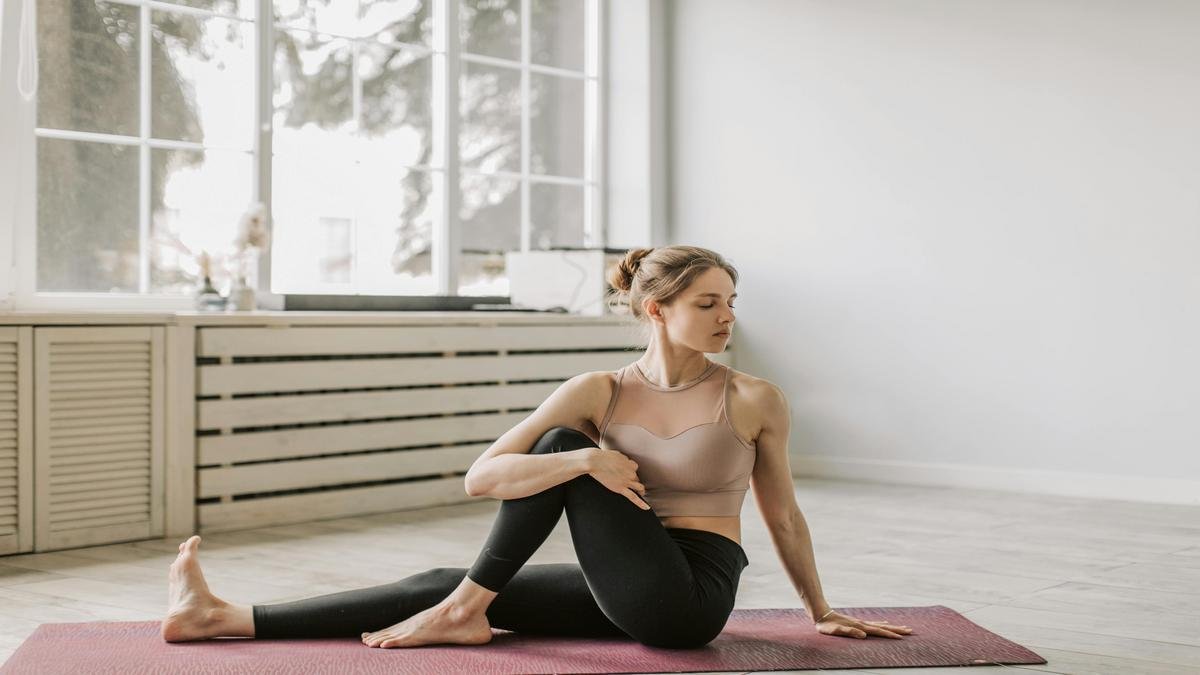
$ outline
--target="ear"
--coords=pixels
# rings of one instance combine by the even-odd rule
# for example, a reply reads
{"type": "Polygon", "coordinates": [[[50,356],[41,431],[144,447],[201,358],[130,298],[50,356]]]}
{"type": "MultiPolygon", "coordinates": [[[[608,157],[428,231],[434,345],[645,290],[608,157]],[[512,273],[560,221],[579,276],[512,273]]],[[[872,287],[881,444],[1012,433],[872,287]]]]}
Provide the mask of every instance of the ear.
{"type": "Polygon", "coordinates": [[[643,312],[650,320],[658,322],[662,322],[665,320],[662,313],[663,307],[656,301],[648,298],[643,301],[643,312]]]}

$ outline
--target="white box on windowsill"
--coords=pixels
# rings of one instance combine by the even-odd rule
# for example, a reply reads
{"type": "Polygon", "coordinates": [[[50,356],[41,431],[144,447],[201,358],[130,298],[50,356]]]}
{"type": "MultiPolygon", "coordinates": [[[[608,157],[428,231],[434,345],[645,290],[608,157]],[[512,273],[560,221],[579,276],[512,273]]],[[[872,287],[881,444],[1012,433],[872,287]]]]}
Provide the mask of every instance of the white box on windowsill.
{"type": "Polygon", "coordinates": [[[562,307],[568,312],[581,315],[598,316],[610,313],[606,294],[610,288],[605,278],[608,266],[622,259],[624,252],[609,253],[604,249],[579,249],[571,250],[506,251],[506,271],[509,279],[511,303],[517,306],[543,310],[562,307]]]}

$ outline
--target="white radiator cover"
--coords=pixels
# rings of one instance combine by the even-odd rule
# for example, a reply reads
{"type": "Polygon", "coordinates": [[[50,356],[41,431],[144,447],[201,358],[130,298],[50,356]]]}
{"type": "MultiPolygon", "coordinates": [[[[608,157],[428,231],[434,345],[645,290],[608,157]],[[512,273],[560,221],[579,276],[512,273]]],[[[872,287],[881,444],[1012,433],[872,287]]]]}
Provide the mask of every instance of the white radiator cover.
{"type": "Polygon", "coordinates": [[[31,328],[0,327],[0,554],[30,552],[33,548],[33,463],[32,440],[32,405],[31,328]]]}
{"type": "MultiPolygon", "coordinates": [[[[638,357],[637,334],[626,325],[565,322],[560,319],[545,325],[478,325],[198,327],[196,343],[196,489],[198,530],[215,531],[273,525],[470,501],[464,490],[462,474],[493,441],[535,409],[564,380],[589,370],[615,370],[638,357]]],[[[711,356],[714,360],[730,364],[728,352],[711,356]]]]}
{"type": "Polygon", "coordinates": [[[155,537],[163,535],[163,327],[114,327],[58,328],[34,328],[34,347],[36,524],[35,547],[44,551],[155,537]]]}

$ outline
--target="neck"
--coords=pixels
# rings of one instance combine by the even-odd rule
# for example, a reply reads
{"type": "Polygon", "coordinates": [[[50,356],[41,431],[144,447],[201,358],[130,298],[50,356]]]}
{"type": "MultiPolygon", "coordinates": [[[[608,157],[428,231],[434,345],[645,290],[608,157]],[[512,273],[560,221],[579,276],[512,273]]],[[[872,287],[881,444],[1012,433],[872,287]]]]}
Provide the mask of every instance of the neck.
{"type": "Polygon", "coordinates": [[[703,353],[688,349],[673,350],[659,348],[656,344],[652,344],[637,362],[642,372],[650,381],[665,387],[670,387],[699,377],[712,363],[703,353]]]}

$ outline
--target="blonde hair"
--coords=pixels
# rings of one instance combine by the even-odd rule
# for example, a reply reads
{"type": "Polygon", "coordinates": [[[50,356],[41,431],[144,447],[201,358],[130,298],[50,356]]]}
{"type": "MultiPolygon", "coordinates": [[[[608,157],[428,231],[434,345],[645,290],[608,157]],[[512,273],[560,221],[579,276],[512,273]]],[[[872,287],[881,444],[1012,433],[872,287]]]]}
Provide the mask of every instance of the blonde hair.
{"type": "Polygon", "coordinates": [[[629,250],[624,259],[610,266],[607,272],[607,279],[612,288],[609,301],[616,300],[621,304],[627,301],[631,314],[638,320],[648,323],[642,309],[643,300],[649,298],[661,305],[668,305],[700,275],[709,269],[718,268],[725,270],[731,277],[735,286],[738,281],[738,272],[723,256],[709,249],[692,246],[667,246],[656,248],[638,248],[629,250]]]}

